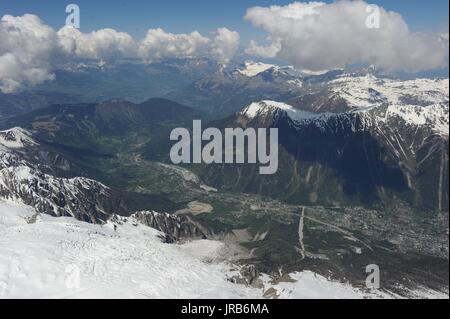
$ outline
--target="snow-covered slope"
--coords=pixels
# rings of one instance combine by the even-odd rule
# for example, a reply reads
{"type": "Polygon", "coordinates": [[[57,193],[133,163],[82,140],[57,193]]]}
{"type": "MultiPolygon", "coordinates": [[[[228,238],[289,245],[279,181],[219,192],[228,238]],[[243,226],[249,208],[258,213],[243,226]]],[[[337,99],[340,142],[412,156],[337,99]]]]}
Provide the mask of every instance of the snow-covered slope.
{"type": "Polygon", "coordinates": [[[304,77],[311,77],[323,75],[330,71],[326,70],[316,72],[307,70],[298,70],[291,66],[281,66],[277,65],[251,61],[248,61],[243,64],[241,68],[236,69],[236,72],[247,77],[254,77],[264,72],[271,70],[274,72],[278,72],[286,74],[294,75],[298,77],[298,81],[304,77]]]}
{"type": "Polygon", "coordinates": [[[382,78],[378,78],[371,74],[364,76],[356,76],[344,75],[328,83],[330,89],[348,102],[350,107],[357,108],[368,108],[380,105],[384,103],[395,106],[403,105],[422,106],[426,106],[449,102],[449,79],[420,79],[404,81],[382,78]]]}
{"type": "Polygon", "coordinates": [[[133,217],[120,219],[118,223],[110,221],[103,226],[81,222],[71,218],[59,218],[38,214],[30,207],[10,201],[0,201],[0,283],[0,298],[200,298],[261,298],[266,290],[272,287],[279,290],[279,297],[314,298],[362,298],[365,294],[349,286],[331,282],[322,277],[309,273],[294,276],[298,283],[272,285],[268,277],[264,278],[265,285],[264,290],[231,283],[229,279],[238,274],[239,267],[220,261],[224,245],[219,242],[206,240],[194,241],[181,245],[172,245],[161,243],[159,232],[141,224],[133,217]]]}
{"type": "Polygon", "coordinates": [[[269,100],[264,101],[253,103],[249,106],[243,109],[239,114],[248,120],[252,121],[256,120],[259,124],[271,124],[282,118],[288,118],[292,126],[297,127],[308,125],[313,125],[322,131],[329,129],[334,131],[339,128],[347,127],[353,131],[361,129],[354,113],[340,113],[342,114],[323,112],[325,113],[317,113],[301,110],[287,104],[269,100]]]}
{"type": "Polygon", "coordinates": [[[228,267],[224,264],[210,264],[202,260],[211,259],[220,252],[221,244],[213,241],[200,241],[180,246],[163,244],[159,238],[159,232],[131,220],[120,224],[115,232],[112,221],[103,226],[84,223],[71,218],[55,218],[45,215],[37,215],[29,207],[8,202],[0,202],[0,231],[2,235],[0,239],[0,298],[129,298],[202,298],[213,297],[220,298],[259,297],[261,292],[227,282],[228,267]]]}
{"type": "Polygon", "coordinates": [[[4,168],[0,170],[0,196],[7,199],[19,200],[31,205],[41,212],[57,216],[72,216],[84,220],[88,220],[92,222],[97,222],[105,219],[109,215],[103,209],[101,201],[106,201],[109,196],[109,188],[96,181],[86,178],[80,177],[68,179],[55,177],[41,172],[37,169],[26,166],[4,168]]]}
{"type": "MultiPolygon", "coordinates": [[[[276,115],[289,117],[296,125],[300,125],[314,123],[323,129],[329,121],[335,122],[337,121],[349,123],[354,126],[355,119],[364,122],[368,125],[380,126],[381,125],[390,125],[391,123],[400,121],[404,125],[416,129],[428,129],[433,132],[442,136],[449,136],[449,103],[444,101],[426,105],[414,105],[397,102],[392,104],[383,96],[373,92],[364,97],[358,98],[358,106],[344,113],[327,113],[329,112],[317,113],[304,111],[287,104],[274,101],[267,101],[256,102],[243,109],[240,114],[249,119],[252,119],[276,115]]],[[[425,99],[421,101],[425,104],[425,99]]],[[[352,95],[352,101],[355,101],[352,95]]],[[[367,127],[364,124],[362,128],[367,127]]]]}
{"type": "Polygon", "coordinates": [[[113,197],[109,188],[98,182],[84,177],[68,178],[57,177],[49,173],[53,169],[40,161],[39,155],[45,154],[44,149],[39,149],[39,145],[34,139],[30,132],[21,128],[15,128],[0,132],[0,198],[9,199],[22,202],[32,206],[40,212],[56,216],[72,216],[82,220],[97,222],[106,220],[108,215],[107,210],[112,207],[113,197]]]}
{"type": "Polygon", "coordinates": [[[0,151],[7,149],[18,149],[23,148],[27,146],[34,145],[38,145],[32,138],[30,132],[19,127],[17,127],[4,131],[0,131],[0,151]]]}
{"type": "Polygon", "coordinates": [[[250,119],[273,114],[280,113],[286,114],[290,119],[294,121],[299,122],[306,120],[312,120],[320,118],[325,117],[331,116],[333,114],[325,113],[316,113],[305,111],[303,111],[285,103],[278,102],[274,101],[265,100],[265,101],[256,102],[243,109],[244,110],[240,113],[250,119]]]}
{"type": "MultiPolygon", "coordinates": [[[[383,118],[379,116],[379,121],[388,123],[391,119],[400,120],[411,127],[427,127],[436,134],[449,136],[449,79],[440,79],[420,78],[412,80],[406,80],[394,79],[382,76],[375,69],[362,70],[351,73],[341,71],[330,72],[327,76],[315,75],[306,76],[303,72],[292,68],[254,62],[248,62],[237,72],[250,78],[255,77],[254,81],[261,77],[266,81],[287,87],[294,88],[301,91],[296,93],[298,98],[289,98],[297,108],[287,107],[276,102],[262,101],[284,111],[295,121],[315,118],[317,115],[301,112],[296,109],[320,113],[332,112],[337,114],[359,112],[369,112],[375,110],[379,114],[379,109],[383,108],[383,118]]],[[[248,116],[254,116],[255,110],[255,103],[248,110],[248,116]]],[[[266,110],[268,106],[263,106],[266,110]]]]}
{"type": "Polygon", "coordinates": [[[11,129],[3,131],[0,131],[0,170],[9,167],[16,167],[22,165],[26,165],[26,161],[24,159],[24,154],[28,148],[29,149],[40,145],[32,138],[32,134],[28,131],[19,127],[16,127],[11,129]]]}
{"type": "Polygon", "coordinates": [[[354,110],[361,111],[367,111],[384,106],[388,106],[384,120],[387,121],[394,116],[404,121],[407,125],[420,127],[421,126],[427,126],[437,134],[449,136],[449,79],[420,79],[405,81],[386,79],[380,79],[370,74],[366,76],[342,76],[328,83],[329,89],[347,102],[348,106],[354,110]]]}
{"type": "Polygon", "coordinates": [[[253,77],[263,72],[272,68],[277,68],[277,66],[275,65],[262,63],[260,62],[248,62],[244,63],[243,67],[239,69],[237,69],[237,72],[245,76],[249,77],[253,77]]]}

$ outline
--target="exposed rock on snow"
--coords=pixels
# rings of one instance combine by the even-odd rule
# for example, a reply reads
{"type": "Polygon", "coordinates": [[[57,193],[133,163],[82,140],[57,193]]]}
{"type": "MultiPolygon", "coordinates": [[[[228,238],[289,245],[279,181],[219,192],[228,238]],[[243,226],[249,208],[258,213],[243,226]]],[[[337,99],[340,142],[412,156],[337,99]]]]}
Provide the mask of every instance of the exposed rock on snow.
{"type": "Polygon", "coordinates": [[[97,223],[106,221],[113,211],[117,213],[123,212],[119,199],[112,195],[112,191],[104,185],[96,181],[84,177],[68,178],[61,178],[51,175],[52,168],[47,166],[34,157],[33,153],[40,154],[35,148],[38,144],[33,138],[31,133],[21,128],[15,128],[0,132],[0,198],[9,199],[22,202],[35,208],[38,212],[56,216],[71,216],[81,220],[97,223]]]}
{"type": "Polygon", "coordinates": [[[187,215],[173,215],[164,213],[150,212],[139,212],[133,215],[137,220],[143,224],[158,230],[164,233],[164,238],[165,242],[170,243],[176,242],[182,239],[206,239],[212,237],[212,233],[206,226],[194,221],[187,215]]]}
{"type": "Polygon", "coordinates": [[[24,129],[16,127],[5,131],[0,131],[0,151],[5,148],[10,149],[18,149],[23,148],[27,146],[34,145],[38,145],[32,138],[31,133],[24,129]]]}

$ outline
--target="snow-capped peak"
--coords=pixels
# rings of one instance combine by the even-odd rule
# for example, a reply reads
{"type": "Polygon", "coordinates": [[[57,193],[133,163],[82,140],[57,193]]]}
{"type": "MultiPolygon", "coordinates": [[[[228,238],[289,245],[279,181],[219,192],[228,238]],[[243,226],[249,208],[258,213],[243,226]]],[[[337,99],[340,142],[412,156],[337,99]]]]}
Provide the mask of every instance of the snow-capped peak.
{"type": "Polygon", "coordinates": [[[298,78],[302,78],[306,77],[323,75],[329,72],[331,70],[324,70],[314,71],[303,69],[297,69],[292,66],[283,66],[258,62],[248,61],[243,64],[241,68],[237,69],[236,72],[241,75],[251,78],[261,74],[268,71],[279,72],[283,74],[298,78]]]}
{"type": "Polygon", "coordinates": [[[11,129],[3,131],[0,131],[0,145],[9,149],[18,149],[23,148],[30,145],[35,145],[39,144],[34,141],[30,132],[20,127],[16,127],[11,129]]]}
{"type": "Polygon", "coordinates": [[[256,102],[251,104],[242,110],[240,114],[248,119],[264,118],[275,115],[284,115],[288,117],[297,125],[313,122],[318,126],[323,129],[326,122],[332,118],[341,118],[339,119],[352,118],[359,115],[367,119],[373,119],[372,123],[377,122],[389,123],[392,119],[400,119],[405,125],[417,127],[425,127],[442,136],[449,136],[449,107],[448,103],[438,103],[425,106],[418,106],[402,104],[390,104],[385,108],[377,108],[382,104],[364,108],[356,108],[347,112],[341,113],[316,113],[301,110],[285,103],[265,100],[265,101],[256,102]],[[382,111],[382,117],[378,111],[382,111]]]}
{"type": "Polygon", "coordinates": [[[428,106],[435,104],[449,102],[449,79],[418,79],[405,81],[379,78],[371,74],[364,76],[353,76],[345,75],[329,82],[330,90],[345,100],[346,100],[350,107],[355,108],[366,108],[380,105],[384,103],[395,106],[399,105],[428,106]]]}
{"type": "Polygon", "coordinates": [[[259,62],[245,62],[242,69],[237,69],[237,72],[244,76],[251,77],[257,76],[259,74],[272,68],[278,68],[278,66],[271,64],[267,64],[259,62]]]}
{"type": "Polygon", "coordinates": [[[241,114],[250,119],[253,119],[257,117],[275,113],[281,111],[287,115],[291,120],[295,121],[299,121],[311,119],[329,115],[326,113],[315,113],[301,110],[297,109],[292,106],[285,103],[273,101],[266,100],[264,101],[256,102],[251,104],[242,111],[241,114]]]}
{"type": "Polygon", "coordinates": [[[388,109],[385,116],[385,120],[392,117],[399,117],[408,125],[421,126],[425,125],[438,134],[448,136],[449,132],[449,79],[419,79],[403,81],[377,77],[372,74],[364,76],[356,76],[344,75],[328,83],[330,91],[342,98],[353,111],[364,112],[377,108],[383,105],[387,105],[388,109]]]}

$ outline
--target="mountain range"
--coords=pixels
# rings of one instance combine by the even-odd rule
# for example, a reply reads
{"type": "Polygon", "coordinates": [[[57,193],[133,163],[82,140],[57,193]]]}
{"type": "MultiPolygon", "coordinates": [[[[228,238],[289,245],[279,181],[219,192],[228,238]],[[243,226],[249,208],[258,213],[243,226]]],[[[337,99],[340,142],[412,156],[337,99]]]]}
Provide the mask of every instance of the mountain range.
{"type": "Polygon", "coordinates": [[[280,277],[298,271],[310,271],[342,281],[348,281],[356,287],[363,287],[366,265],[373,263],[381,265],[386,289],[404,296],[409,290],[422,286],[440,291],[448,291],[449,133],[449,109],[448,78],[397,79],[383,75],[373,68],[356,70],[336,70],[315,74],[270,64],[249,62],[242,65],[216,65],[204,59],[194,60],[173,60],[140,68],[129,68],[127,63],[116,69],[93,65],[67,66],[49,87],[14,95],[0,95],[0,197],[29,205],[40,213],[56,216],[68,216],[94,224],[106,224],[118,216],[126,218],[140,211],[152,211],[142,216],[140,222],[163,232],[165,242],[171,243],[194,238],[206,238],[225,242],[246,252],[237,262],[257,270],[246,276],[247,283],[255,284],[259,273],[280,277]],[[193,119],[203,119],[207,126],[220,128],[279,128],[279,171],[273,176],[258,175],[258,164],[172,165],[169,158],[171,129],[179,127],[191,127],[193,119]]]}

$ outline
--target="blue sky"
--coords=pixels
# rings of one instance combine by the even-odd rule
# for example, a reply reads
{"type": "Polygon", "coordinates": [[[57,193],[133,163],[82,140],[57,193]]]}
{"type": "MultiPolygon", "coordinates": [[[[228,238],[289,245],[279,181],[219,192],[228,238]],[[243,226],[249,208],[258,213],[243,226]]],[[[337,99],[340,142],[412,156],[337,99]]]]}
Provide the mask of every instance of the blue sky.
{"type": "MultiPolygon", "coordinates": [[[[70,3],[75,3],[79,5],[81,10],[81,31],[86,32],[107,27],[127,32],[136,37],[143,37],[149,28],[161,27],[167,31],[175,33],[184,33],[197,30],[205,34],[223,26],[239,31],[244,41],[251,39],[260,39],[264,34],[243,20],[247,8],[254,6],[266,6],[276,4],[284,5],[293,1],[279,0],[174,0],[153,1],[131,0],[75,0],[69,1],[41,0],[37,1],[23,0],[0,0],[0,15],[6,14],[19,15],[26,13],[32,13],[38,15],[48,24],[57,29],[63,26],[66,17],[65,6],[70,3]]],[[[402,15],[413,31],[438,31],[448,25],[449,0],[373,0],[368,2],[378,4],[389,10],[396,11],[402,15]]]]}

